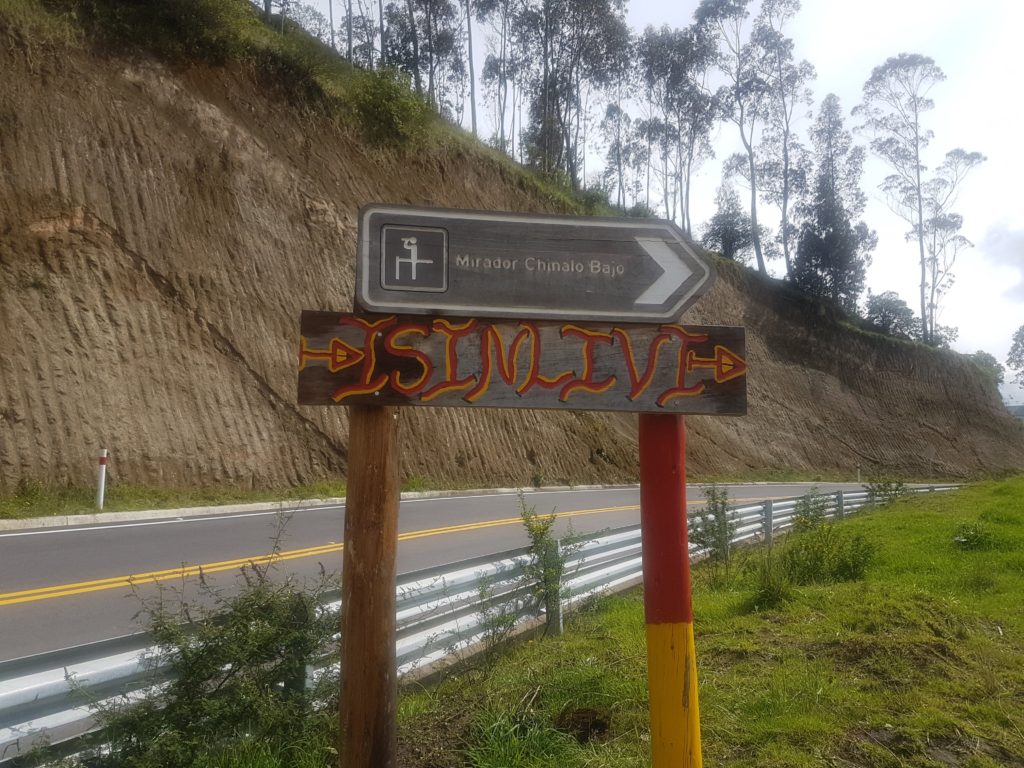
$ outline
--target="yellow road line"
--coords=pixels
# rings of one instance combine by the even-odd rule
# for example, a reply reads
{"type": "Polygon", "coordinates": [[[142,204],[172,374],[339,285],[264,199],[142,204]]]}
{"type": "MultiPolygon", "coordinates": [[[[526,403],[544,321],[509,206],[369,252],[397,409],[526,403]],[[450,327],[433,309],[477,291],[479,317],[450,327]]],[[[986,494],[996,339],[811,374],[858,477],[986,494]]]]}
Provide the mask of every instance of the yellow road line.
{"type": "MultiPolygon", "coordinates": [[[[329,544],[308,548],[257,555],[205,564],[188,566],[80,582],[49,586],[0,594],[0,606],[17,604],[118,588],[131,588],[138,585],[232,570],[247,565],[263,565],[301,558],[341,552],[342,544],[329,544]]],[[[398,536],[399,541],[478,530],[521,523],[522,517],[517,516],[500,519],[420,530],[403,533],[398,536]]],[[[571,511],[555,514],[559,519],[603,513],[639,510],[638,504],[571,511]]]]}

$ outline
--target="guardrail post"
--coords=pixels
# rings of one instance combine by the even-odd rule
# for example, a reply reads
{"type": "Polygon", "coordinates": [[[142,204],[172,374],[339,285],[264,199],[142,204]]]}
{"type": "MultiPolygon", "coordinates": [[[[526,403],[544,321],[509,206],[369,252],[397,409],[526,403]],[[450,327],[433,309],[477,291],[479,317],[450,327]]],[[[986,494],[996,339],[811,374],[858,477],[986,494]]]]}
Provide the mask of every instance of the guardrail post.
{"type": "Polygon", "coordinates": [[[767,500],[762,503],[763,511],[763,536],[765,544],[771,546],[773,539],[773,500],[767,500]]]}
{"type": "Polygon", "coordinates": [[[836,519],[843,519],[845,512],[845,506],[844,493],[841,489],[835,492],[836,515],[836,519]]]}

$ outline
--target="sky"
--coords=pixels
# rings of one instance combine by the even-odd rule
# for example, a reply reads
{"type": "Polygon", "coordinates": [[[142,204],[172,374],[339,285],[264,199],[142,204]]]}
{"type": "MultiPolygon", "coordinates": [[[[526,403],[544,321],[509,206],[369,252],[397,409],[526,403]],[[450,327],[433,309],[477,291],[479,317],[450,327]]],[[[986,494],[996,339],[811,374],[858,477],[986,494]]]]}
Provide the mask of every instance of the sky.
{"type": "MultiPolygon", "coordinates": [[[[1024,171],[1024,108],[1018,94],[1024,79],[1024,53],[1020,30],[1024,28],[1024,2],[1017,0],[859,0],[855,3],[832,0],[805,0],[789,31],[797,59],[807,59],[816,67],[815,107],[828,92],[836,93],[847,116],[847,128],[855,128],[859,121],[848,114],[860,101],[862,88],[875,66],[904,51],[932,57],[948,77],[931,92],[936,108],[925,115],[925,123],[935,134],[924,160],[929,167],[938,166],[947,151],[956,147],[983,153],[988,159],[967,178],[955,210],[965,218],[962,232],[975,246],[959,256],[953,285],[945,297],[938,322],[960,329],[954,349],[968,354],[983,349],[1005,364],[1013,332],[1024,323],[1024,198],[1019,185],[1024,171]]],[[[879,238],[866,279],[871,292],[895,291],[913,308],[918,308],[919,269],[916,244],[905,240],[906,224],[888,209],[878,186],[889,171],[884,164],[869,155],[861,185],[870,198],[864,218],[879,238]]],[[[716,158],[706,163],[696,175],[692,206],[697,228],[714,213],[714,197],[721,180],[721,160],[741,149],[734,125],[720,124],[714,140],[716,158]]],[[[648,25],[682,27],[690,24],[699,0],[629,0],[626,19],[636,32],[648,25]]],[[[1008,371],[1002,394],[1009,404],[1024,404],[1024,387],[1015,386],[1008,371]]],[[[481,72],[487,31],[474,27],[476,71],[481,72]]],[[[758,217],[778,230],[778,211],[765,205],[758,217]]],[[[312,4],[326,13],[328,0],[314,0],[312,4]]],[[[489,109],[478,104],[478,115],[485,121],[489,109]]],[[[809,118],[797,129],[806,136],[809,118]]],[[[771,267],[778,273],[783,265],[776,261],[771,267]]]]}

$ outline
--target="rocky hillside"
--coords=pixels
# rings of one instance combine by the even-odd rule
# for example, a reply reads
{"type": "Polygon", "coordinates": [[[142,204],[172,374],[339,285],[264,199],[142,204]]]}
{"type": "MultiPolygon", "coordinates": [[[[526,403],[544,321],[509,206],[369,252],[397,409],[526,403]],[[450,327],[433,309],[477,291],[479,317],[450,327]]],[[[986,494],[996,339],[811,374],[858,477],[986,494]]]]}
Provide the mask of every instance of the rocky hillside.
{"type": "MultiPolygon", "coordinates": [[[[500,210],[557,211],[562,203],[486,152],[456,141],[409,153],[371,148],[338,121],[293,108],[244,66],[169,66],[152,58],[105,56],[76,43],[36,45],[0,13],[0,415],[0,490],[11,490],[22,477],[58,484],[90,482],[97,448],[109,447],[115,480],[140,484],[282,486],[345,473],[347,434],[345,410],[296,406],[296,356],[299,310],[351,308],[357,209],[370,201],[500,210]]],[[[748,326],[749,416],[690,420],[689,450],[692,472],[719,475],[770,469],[853,473],[854,467],[922,476],[960,476],[1024,469],[1024,425],[1008,416],[993,386],[961,358],[868,334],[842,325],[782,287],[725,265],[714,290],[685,320],[748,326]]],[[[636,478],[635,420],[618,416],[524,411],[404,409],[404,475],[442,484],[621,481],[636,478]]]]}

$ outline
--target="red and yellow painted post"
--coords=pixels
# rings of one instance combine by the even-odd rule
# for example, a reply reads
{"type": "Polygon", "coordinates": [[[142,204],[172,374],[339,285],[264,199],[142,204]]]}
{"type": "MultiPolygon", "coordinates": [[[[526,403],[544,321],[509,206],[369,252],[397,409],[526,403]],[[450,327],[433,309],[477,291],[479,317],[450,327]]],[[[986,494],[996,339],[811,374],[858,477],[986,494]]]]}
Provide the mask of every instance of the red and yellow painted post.
{"type": "Polygon", "coordinates": [[[685,460],[685,432],[683,416],[664,414],[639,414],[639,426],[641,515],[651,740],[651,763],[654,768],[700,768],[702,764],[694,634],[693,630],[686,503],[685,460]]]}

